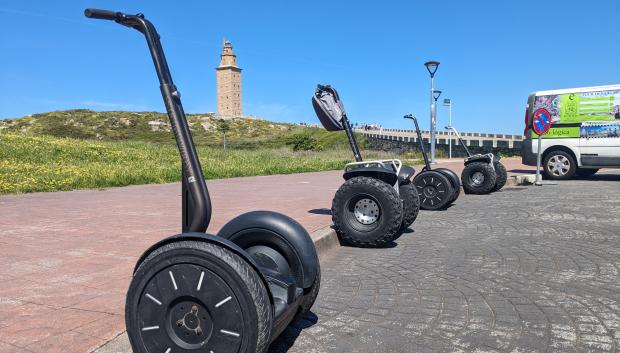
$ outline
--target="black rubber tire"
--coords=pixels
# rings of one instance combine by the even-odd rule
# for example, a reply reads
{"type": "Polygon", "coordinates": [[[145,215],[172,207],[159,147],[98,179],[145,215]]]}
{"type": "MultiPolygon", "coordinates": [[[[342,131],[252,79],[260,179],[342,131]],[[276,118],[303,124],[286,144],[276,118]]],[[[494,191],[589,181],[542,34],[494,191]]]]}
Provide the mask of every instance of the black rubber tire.
{"type": "MultiPolygon", "coordinates": [[[[231,251],[218,245],[200,241],[179,241],[164,245],[150,253],[142,262],[135,272],[127,294],[125,313],[127,332],[134,353],[144,353],[158,351],[165,352],[169,347],[174,352],[194,352],[198,347],[184,347],[171,338],[172,332],[164,325],[170,325],[168,316],[172,306],[176,301],[187,300],[189,293],[196,287],[194,301],[198,303],[205,303],[215,300],[220,300],[221,296],[214,297],[213,293],[219,289],[227,290],[234,298],[224,305],[227,314],[212,315],[213,328],[219,320],[233,320],[242,326],[236,337],[234,332],[228,332],[224,339],[216,341],[216,337],[225,333],[218,334],[214,331],[200,347],[203,351],[209,351],[216,342],[220,343],[219,351],[225,351],[234,348],[235,352],[252,353],[256,352],[265,353],[270,342],[273,317],[273,311],[268,292],[261,278],[252,266],[239,256],[231,251]],[[190,270],[195,273],[184,272],[178,279],[178,295],[177,284],[173,279],[174,290],[167,288],[173,295],[154,294],[159,299],[148,298],[146,291],[163,291],[161,284],[161,274],[166,271],[171,272],[175,265],[190,270]],[[201,289],[196,286],[201,269],[206,274],[205,279],[221,279],[221,282],[211,282],[201,289]],[[161,321],[146,320],[140,312],[141,306],[151,305],[144,312],[163,316],[161,321]],[[152,332],[143,332],[142,325],[162,325],[152,332]],[[236,338],[240,341],[233,348],[236,338]],[[149,334],[148,339],[143,339],[145,334],[149,334]],[[235,314],[239,317],[229,317],[235,314]],[[159,306],[155,300],[160,301],[159,306]]],[[[223,309],[215,306],[205,304],[207,311],[223,309]]],[[[171,287],[171,282],[167,280],[166,285],[171,287]]]]}
{"type": "Polygon", "coordinates": [[[566,180],[571,179],[574,175],[576,171],[576,164],[575,160],[572,155],[564,151],[559,150],[555,150],[547,153],[543,159],[543,171],[545,178],[553,180],[566,180]],[[555,174],[548,166],[549,162],[554,158],[563,158],[568,164],[568,169],[566,173],[562,175],[555,174]]]}
{"type": "Polygon", "coordinates": [[[501,162],[496,162],[498,163],[494,163],[494,166],[496,174],[496,181],[495,185],[492,190],[492,192],[495,192],[501,190],[505,185],[507,181],[507,171],[505,167],[501,162]]]}
{"type": "Polygon", "coordinates": [[[332,202],[332,218],[334,226],[342,244],[359,247],[381,247],[392,242],[399,234],[403,213],[402,201],[394,188],[382,180],[369,177],[355,177],[346,181],[337,191],[332,202]],[[379,209],[379,217],[374,223],[365,225],[358,221],[354,215],[355,202],[364,198],[369,199],[376,203],[379,209]]]}
{"type": "Polygon", "coordinates": [[[292,275],[298,288],[308,288],[314,283],[316,268],[320,265],[314,243],[309,235],[302,225],[285,215],[269,211],[252,211],[236,217],[230,221],[218,232],[218,236],[231,241],[244,250],[251,256],[260,267],[281,273],[283,275],[292,275]],[[270,254],[264,253],[265,247],[276,253],[270,254]],[[274,258],[272,255],[279,255],[274,258]]]}
{"type": "Polygon", "coordinates": [[[464,192],[468,194],[489,194],[495,186],[497,177],[495,172],[491,164],[484,162],[474,162],[467,165],[462,172],[461,177],[464,192]],[[481,183],[477,184],[472,178],[473,174],[480,172],[484,178],[481,183]]]}
{"type": "Polygon", "coordinates": [[[424,210],[438,210],[446,208],[450,204],[454,193],[450,181],[444,174],[434,170],[420,172],[413,180],[413,182],[420,197],[420,208],[424,210]]]}
{"type": "Polygon", "coordinates": [[[450,202],[455,202],[453,201],[457,200],[460,195],[461,188],[461,184],[459,176],[453,171],[449,169],[445,168],[435,168],[437,169],[433,169],[445,175],[450,180],[453,190],[453,195],[450,202]]]}
{"type": "Polygon", "coordinates": [[[583,168],[577,168],[576,173],[577,176],[582,177],[587,177],[591,176],[595,174],[599,171],[599,169],[583,168]]]}
{"type": "Polygon", "coordinates": [[[305,290],[297,313],[292,321],[293,322],[302,319],[310,310],[314,304],[318,295],[320,287],[321,277],[321,272],[319,267],[316,274],[315,279],[311,287],[305,290]]]}
{"type": "Polygon", "coordinates": [[[400,233],[401,233],[413,224],[417,217],[419,213],[420,205],[420,200],[419,195],[416,189],[411,180],[407,180],[399,186],[399,195],[403,202],[403,219],[401,224],[400,233]]]}

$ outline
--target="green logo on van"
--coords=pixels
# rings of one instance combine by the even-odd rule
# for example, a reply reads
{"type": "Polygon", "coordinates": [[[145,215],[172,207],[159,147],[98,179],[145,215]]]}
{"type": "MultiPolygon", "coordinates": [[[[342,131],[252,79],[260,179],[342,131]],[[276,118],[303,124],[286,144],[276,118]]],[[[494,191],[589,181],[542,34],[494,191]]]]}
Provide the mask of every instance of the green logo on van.
{"type": "MultiPolygon", "coordinates": [[[[552,138],[579,138],[580,134],[580,127],[554,127],[552,126],[547,134],[542,136],[543,139],[552,138]]],[[[534,132],[532,130],[532,138],[536,138],[539,136],[534,132]]]]}
{"type": "Polygon", "coordinates": [[[617,111],[617,106],[620,102],[616,102],[615,99],[617,92],[613,91],[605,91],[601,92],[575,93],[560,95],[559,123],[575,123],[589,121],[607,121],[614,120],[614,112],[617,111]]]}

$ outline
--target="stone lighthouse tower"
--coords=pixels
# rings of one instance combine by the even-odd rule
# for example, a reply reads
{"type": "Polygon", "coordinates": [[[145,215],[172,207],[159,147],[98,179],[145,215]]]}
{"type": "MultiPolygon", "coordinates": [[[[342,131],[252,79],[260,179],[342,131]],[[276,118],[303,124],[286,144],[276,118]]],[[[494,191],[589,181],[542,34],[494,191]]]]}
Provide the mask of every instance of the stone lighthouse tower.
{"type": "Polygon", "coordinates": [[[223,52],[222,50],[220,65],[216,68],[217,84],[218,108],[218,114],[224,116],[242,116],[241,90],[241,69],[237,65],[236,56],[233,51],[232,44],[228,41],[224,41],[223,52]]]}

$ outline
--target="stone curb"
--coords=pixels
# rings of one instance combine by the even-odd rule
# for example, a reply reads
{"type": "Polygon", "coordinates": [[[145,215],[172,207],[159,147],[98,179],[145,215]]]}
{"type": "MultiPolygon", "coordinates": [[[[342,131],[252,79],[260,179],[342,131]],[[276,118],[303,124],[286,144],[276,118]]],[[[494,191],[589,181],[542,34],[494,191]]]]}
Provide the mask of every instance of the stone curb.
{"type": "Polygon", "coordinates": [[[316,231],[311,235],[318,255],[320,260],[323,261],[330,252],[334,249],[340,246],[339,240],[335,231],[331,226],[326,227],[316,231]]]}
{"type": "MultiPolygon", "coordinates": [[[[334,249],[340,246],[336,232],[329,226],[311,233],[311,237],[315,245],[320,261],[324,261],[328,254],[334,249]]],[[[131,353],[132,351],[126,332],[124,331],[106,343],[92,351],[92,353],[131,353]]]]}
{"type": "Polygon", "coordinates": [[[536,175],[532,174],[528,174],[526,175],[520,175],[514,176],[510,178],[511,185],[517,185],[521,186],[526,185],[533,185],[536,179],[536,175]]]}

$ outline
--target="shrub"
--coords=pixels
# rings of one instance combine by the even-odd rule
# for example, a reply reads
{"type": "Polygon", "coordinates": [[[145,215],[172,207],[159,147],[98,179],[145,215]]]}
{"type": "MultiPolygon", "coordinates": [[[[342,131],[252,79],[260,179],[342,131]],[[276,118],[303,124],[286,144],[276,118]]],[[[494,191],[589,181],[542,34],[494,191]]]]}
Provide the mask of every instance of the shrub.
{"type": "Polygon", "coordinates": [[[294,151],[321,151],[325,149],[319,142],[316,138],[307,134],[301,133],[299,134],[295,134],[289,137],[288,142],[287,140],[287,145],[291,146],[294,151]]]}

